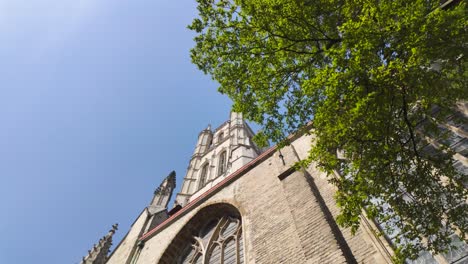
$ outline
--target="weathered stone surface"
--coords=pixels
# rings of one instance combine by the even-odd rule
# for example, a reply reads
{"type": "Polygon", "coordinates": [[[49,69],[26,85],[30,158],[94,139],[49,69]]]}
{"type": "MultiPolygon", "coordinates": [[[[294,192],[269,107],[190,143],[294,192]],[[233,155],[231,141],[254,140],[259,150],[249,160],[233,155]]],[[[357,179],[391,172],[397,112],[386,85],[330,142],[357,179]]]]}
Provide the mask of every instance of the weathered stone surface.
{"type": "MultiPolygon", "coordinates": [[[[389,263],[381,244],[375,242],[375,238],[365,224],[353,237],[350,232],[339,228],[334,220],[338,212],[333,199],[334,187],[329,184],[325,175],[311,166],[306,170],[293,171],[291,166],[306,156],[312,137],[305,135],[293,140],[292,145],[278,151],[273,149],[261,155],[256,159],[236,172],[226,177],[216,185],[211,186],[177,213],[141,238],[143,244],[135,263],[141,264],[152,263],[171,263],[170,259],[175,260],[191,242],[189,233],[200,227],[190,219],[202,222],[223,211],[221,204],[229,204],[236,208],[242,220],[244,255],[244,263],[389,263]]],[[[130,263],[131,255],[135,255],[138,232],[144,224],[142,219],[146,217],[144,212],[136,222],[123,242],[111,257],[108,263],[130,263]]]]}

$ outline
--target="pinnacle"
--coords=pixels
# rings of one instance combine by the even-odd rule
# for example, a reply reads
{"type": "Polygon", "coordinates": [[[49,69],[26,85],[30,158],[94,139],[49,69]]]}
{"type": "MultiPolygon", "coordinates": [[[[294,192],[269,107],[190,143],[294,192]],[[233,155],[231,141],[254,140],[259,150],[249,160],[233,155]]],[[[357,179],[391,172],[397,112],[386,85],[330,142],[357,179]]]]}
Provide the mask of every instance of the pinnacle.
{"type": "Polygon", "coordinates": [[[98,244],[94,244],[91,250],[88,250],[88,254],[82,258],[81,264],[104,264],[107,259],[107,255],[112,244],[112,237],[117,229],[118,229],[118,225],[117,223],[113,225],[112,224],[112,229],[109,230],[108,234],[104,236],[100,239],[98,244]]]}

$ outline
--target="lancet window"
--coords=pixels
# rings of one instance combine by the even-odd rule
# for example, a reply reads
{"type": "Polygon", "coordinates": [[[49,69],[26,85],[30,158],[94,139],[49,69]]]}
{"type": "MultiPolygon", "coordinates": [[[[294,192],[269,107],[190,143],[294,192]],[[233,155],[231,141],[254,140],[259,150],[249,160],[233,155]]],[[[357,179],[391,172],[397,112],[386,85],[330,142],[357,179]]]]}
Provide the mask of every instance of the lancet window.
{"type": "Polygon", "coordinates": [[[206,164],[202,167],[202,170],[200,176],[199,185],[199,189],[200,189],[205,186],[208,172],[208,168],[209,164],[208,163],[206,164]]]}
{"type": "Polygon", "coordinates": [[[225,173],[226,169],[226,151],[224,151],[220,154],[219,159],[218,172],[218,176],[219,176],[225,173]]]}
{"type": "Polygon", "coordinates": [[[224,217],[212,219],[201,229],[198,235],[192,237],[193,239],[192,243],[188,245],[185,252],[178,262],[180,264],[244,264],[244,259],[242,233],[241,221],[239,218],[228,216],[222,216],[224,217]]]}

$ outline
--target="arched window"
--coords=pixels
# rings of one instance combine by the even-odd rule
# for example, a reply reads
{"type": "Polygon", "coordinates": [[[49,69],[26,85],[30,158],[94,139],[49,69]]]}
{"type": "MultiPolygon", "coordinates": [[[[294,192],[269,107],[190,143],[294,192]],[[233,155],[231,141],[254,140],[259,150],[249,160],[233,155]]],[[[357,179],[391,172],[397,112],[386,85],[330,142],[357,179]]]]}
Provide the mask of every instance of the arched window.
{"type": "Polygon", "coordinates": [[[188,246],[178,264],[240,264],[244,263],[243,245],[242,238],[242,230],[240,218],[227,215],[222,216],[224,217],[212,219],[205,225],[197,236],[193,236],[193,240],[192,245],[188,246]]]}
{"type": "Polygon", "coordinates": [[[218,143],[222,143],[220,142],[222,141],[224,137],[224,133],[222,132],[221,132],[218,137],[218,143]]]}
{"type": "Polygon", "coordinates": [[[200,210],[186,223],[172,240],[161,257],[154,263],[163,264],[209,264],[213,263],[234,264],[244,264],[244,248],[243,237],[242,218],[238,209],[232,205],[227,203],[216,203],[204,207],[200,210]]]}
{"type": "Polygon", "coordinates": [[[200,189],[205,186],[208,172],[208,168],[209,164],[208,163],[206,164],[202,167],[202,170],[200,176],[199,185],[198,189],[200,189]]]}
{"type": "Polygon", "coordinates": [[[218,176],[219,176],[225,173],[226,169],[226,151],[224,151],[220,154],[219,158],[218,171],[218,176]]]}

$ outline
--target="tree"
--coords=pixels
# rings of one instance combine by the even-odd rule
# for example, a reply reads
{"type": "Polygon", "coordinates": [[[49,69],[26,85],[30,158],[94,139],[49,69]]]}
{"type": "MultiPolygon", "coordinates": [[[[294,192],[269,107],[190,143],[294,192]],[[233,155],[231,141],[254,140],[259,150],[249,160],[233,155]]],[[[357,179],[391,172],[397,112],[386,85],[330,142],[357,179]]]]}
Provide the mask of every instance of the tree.
{"type": "Polygon", "coordinates": [[[309,157],[302,166],[312,162],[330,175],[329,180],[339,188],[335,198],[341,210],[337,220],[339,224],[354,231],[359,227],[359,216],[364,209],[368,216],[382,222],[392,220],[388,232],[400,231],[395,240],[397,261],[416,257],[421,250],[428,250],[435,254],[447,250],[454,230],[465,242],[468,225],[467,189],[462,185],[467,182],[467,175],[455,170],[452,163],[454,151],[442,143],[429,152],[424,149],[430,139],[444,138],[440,125],[457,102],[467,100],[468,90],[465,54],[467,54],[467,7],[463,1],[444,9],[440,8],[440,0],[198,0],[199,15],[189,27],[196,32],[196,45],[191,51],[192,60],[201,70],[220,83],[219,91],[229,96],[234,102],[233,108],[264,127],[259,139],[270,139],[285,145],[285,135],[299,130],[312,120],[314,136],[309,157]],[[331,176],[335,170],[341,170],[341,176],[336,178],[331,176]],[[344,160],[337,155],[337,151],[344,153],[344,160]],[[435,115],[434,107],[440,110],[435,115]]]}

